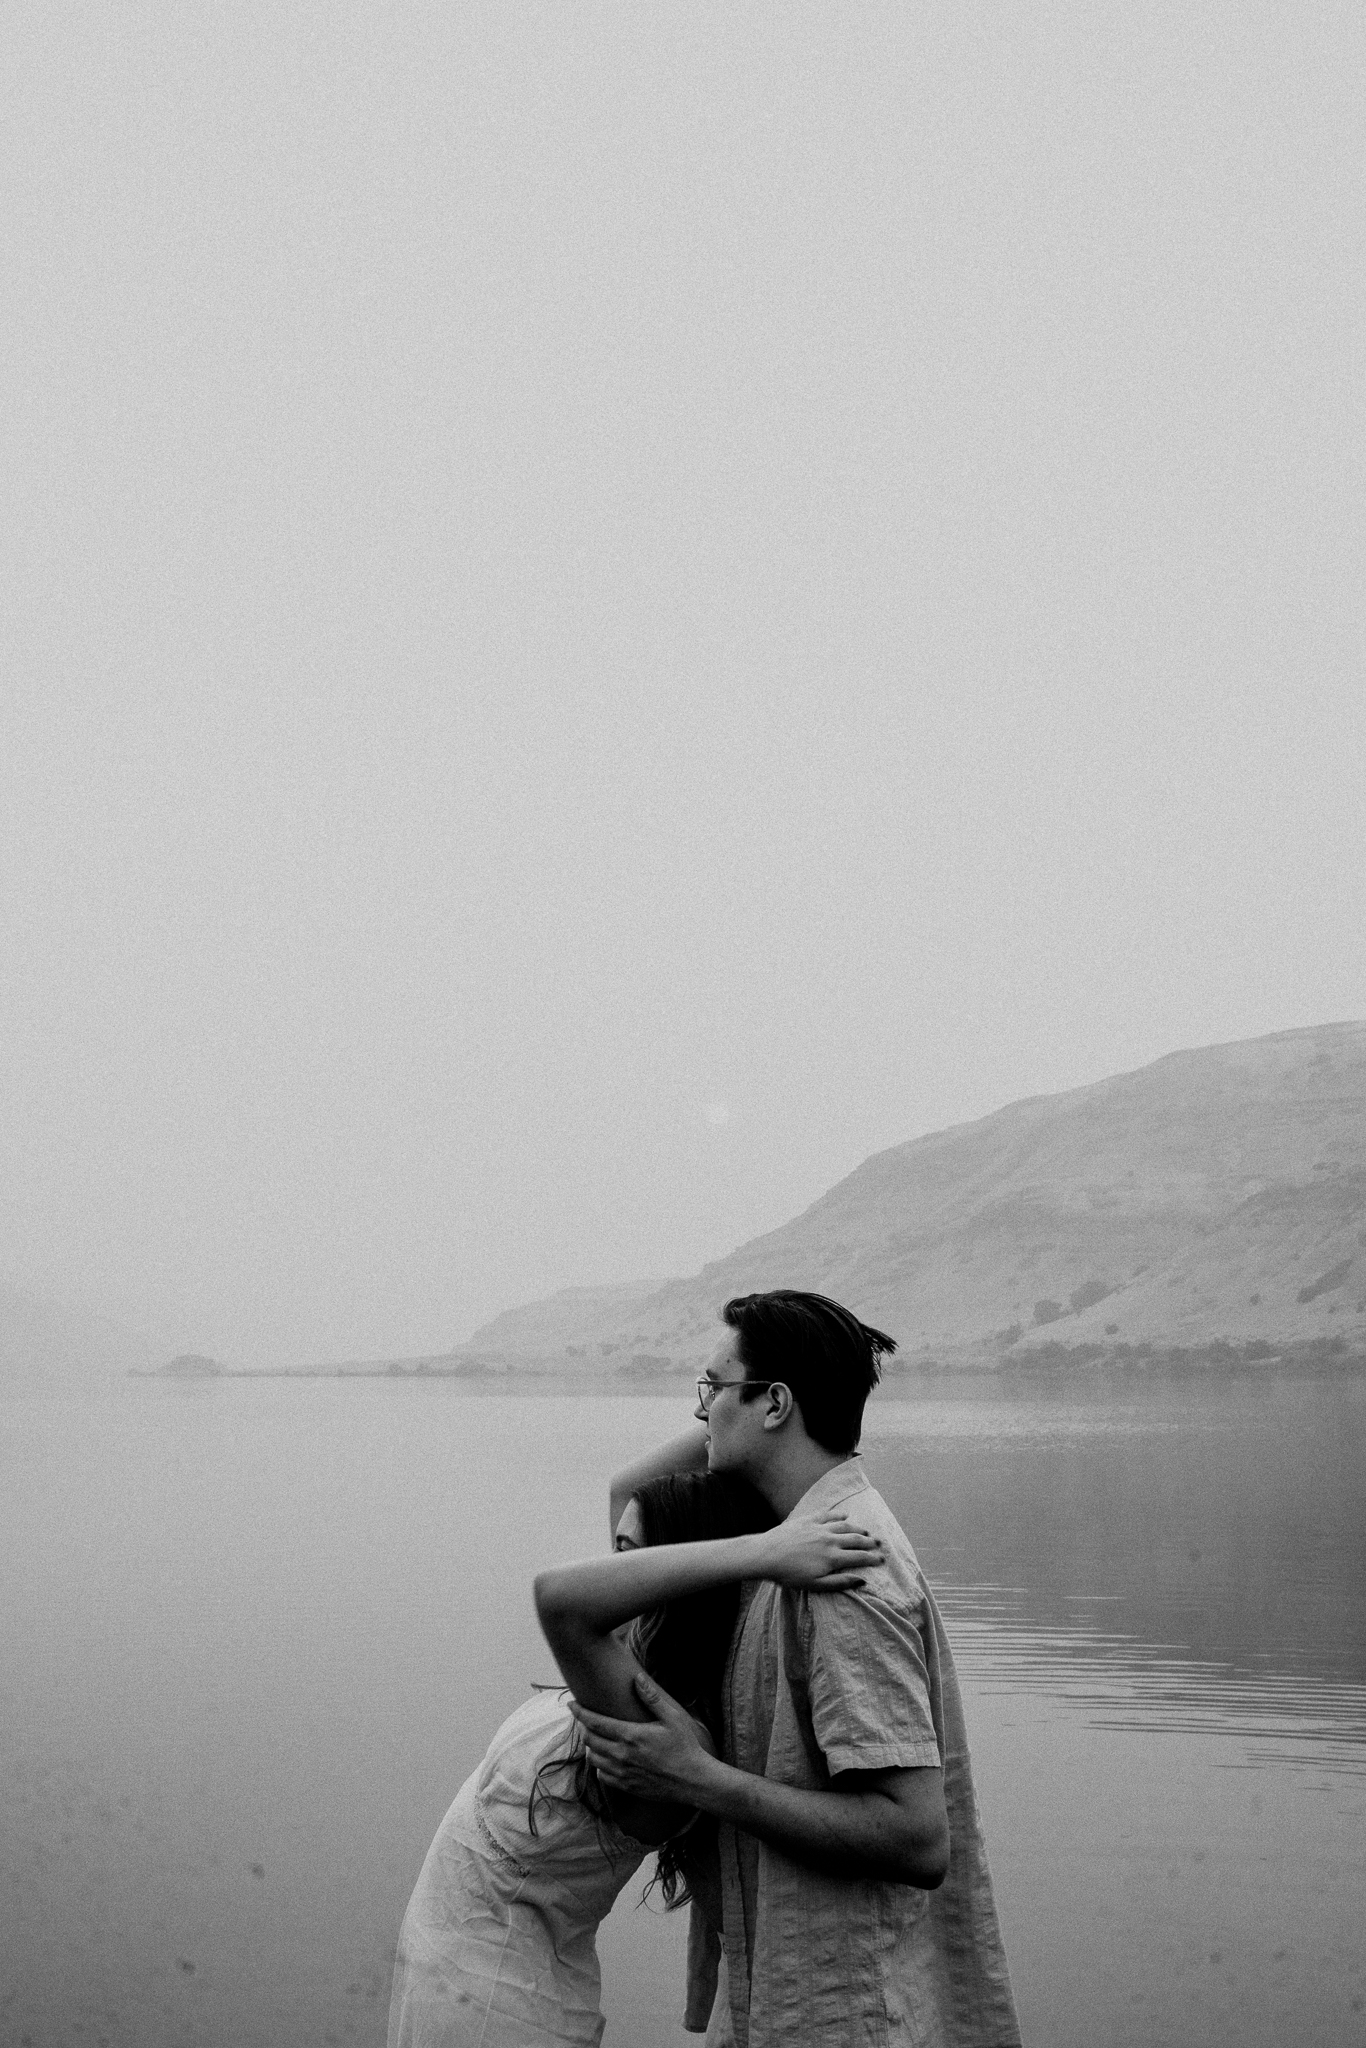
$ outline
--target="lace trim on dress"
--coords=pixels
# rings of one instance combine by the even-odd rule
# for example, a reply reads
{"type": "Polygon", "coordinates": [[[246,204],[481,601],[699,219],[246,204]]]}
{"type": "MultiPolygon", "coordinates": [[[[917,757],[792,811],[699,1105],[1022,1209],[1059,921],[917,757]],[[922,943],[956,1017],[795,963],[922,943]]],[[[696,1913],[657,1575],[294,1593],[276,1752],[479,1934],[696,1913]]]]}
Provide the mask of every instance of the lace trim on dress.
{"type": "Polygon", "coordinates": [[[481,1808],[476,1808],[475,1823],[481,1838],[495,1858],[506,1865],[524,1879],[530,1875],[527,1867],[496,1837],[489,1825],[481,1808]]]}

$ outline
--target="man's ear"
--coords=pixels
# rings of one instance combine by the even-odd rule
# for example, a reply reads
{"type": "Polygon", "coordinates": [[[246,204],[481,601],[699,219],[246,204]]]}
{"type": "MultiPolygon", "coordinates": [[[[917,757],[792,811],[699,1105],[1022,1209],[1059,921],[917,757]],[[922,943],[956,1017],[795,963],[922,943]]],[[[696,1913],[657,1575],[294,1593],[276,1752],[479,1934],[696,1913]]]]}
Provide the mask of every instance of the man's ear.
{"type": "Polygon", "coordinates": [[[783,1382],[770,1383],[763,1421],[764,1430],[780,1429],[796,1411],[796,1404],[790,1388],[783,1382]]]}

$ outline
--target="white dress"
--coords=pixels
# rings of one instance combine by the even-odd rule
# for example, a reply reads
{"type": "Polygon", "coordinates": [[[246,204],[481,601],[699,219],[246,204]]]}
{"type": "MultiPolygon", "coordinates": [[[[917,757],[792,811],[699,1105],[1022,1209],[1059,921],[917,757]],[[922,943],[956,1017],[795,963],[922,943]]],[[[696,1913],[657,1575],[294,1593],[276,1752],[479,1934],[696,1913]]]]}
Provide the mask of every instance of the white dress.
{"type": "Polygon", "coordinates": [[[535,1836],[528,1825],[528,1798],[542,1763],[567,1754],[574,1725],[564,1692],[538,1693],[501,1725],[482,1763],[461,1788],[432,1842],[404,1918],[395,1959],[387,2048],[536,2048],[536,2044],[598,2044],[603,2030],[595,1930],[648,1851],[605,1818],[597,1819],[573,1796],[569,1770],[549,1773],[543,1785],[554,1797],[537,1799],[535,1836]]]}

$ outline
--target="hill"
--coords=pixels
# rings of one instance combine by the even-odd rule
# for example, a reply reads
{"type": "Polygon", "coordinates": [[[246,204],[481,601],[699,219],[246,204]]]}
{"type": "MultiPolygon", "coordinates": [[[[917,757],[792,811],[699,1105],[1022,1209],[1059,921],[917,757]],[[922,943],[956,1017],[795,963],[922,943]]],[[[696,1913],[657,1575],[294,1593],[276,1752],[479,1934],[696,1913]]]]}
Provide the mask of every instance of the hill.
{"type": "Polygon", "coordinates": [[[1036,1362],[1041,1355],[1132,1356],[1135,1351],[1211,1353],[1227,1345],[1254,1357],[1309,1348],[1366,1358],[1366,1023],[1352,1022],[1169,1055],[1140,1070],[1058,1095],[1030,1099],[876,1154],[794,1220],[688,1277],[647,1289],[574,1289],[499,1316],[456,1353],[508,1366],[631,1368],[642,1376],[703,1360],[716,1341],[718,1306],[733,1294],[785,1284],[829,1293],[901,1340],[907,1364],[954,1366],[1036,1362]]]}

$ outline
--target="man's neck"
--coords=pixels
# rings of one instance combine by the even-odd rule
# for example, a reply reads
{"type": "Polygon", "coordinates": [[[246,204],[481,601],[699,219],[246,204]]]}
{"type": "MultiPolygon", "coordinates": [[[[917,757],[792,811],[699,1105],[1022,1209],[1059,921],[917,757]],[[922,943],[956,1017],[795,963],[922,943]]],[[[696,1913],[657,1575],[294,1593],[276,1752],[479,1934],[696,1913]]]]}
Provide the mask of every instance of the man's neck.
{"type": "Polygon", "coordinates": [[[776,1514],[784,1519],[812,1486],[828,1472],[846,1462],[851,1453],[832,1452],[808,1437],[784,1443],[763,1471],[748,1476],[776,1514]]]}

